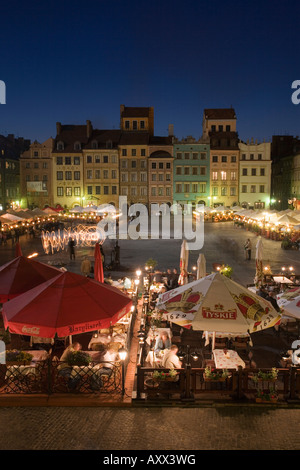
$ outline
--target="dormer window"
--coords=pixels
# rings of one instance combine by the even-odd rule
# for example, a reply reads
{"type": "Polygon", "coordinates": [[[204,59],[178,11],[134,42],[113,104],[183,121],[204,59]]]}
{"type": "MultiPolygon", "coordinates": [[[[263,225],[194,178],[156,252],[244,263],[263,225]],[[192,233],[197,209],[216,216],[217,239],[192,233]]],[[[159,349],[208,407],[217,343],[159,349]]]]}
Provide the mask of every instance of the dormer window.
{"type": "Polygon", "coordinates": [[[111,149],[112,147],[112,141],[110,140],[109,139],[106,143],[106,148],[111,149]]]}
{"type": "Polygon", "coordinates": [[[98,147],[98,142],[95,140],[93,140],[92,143],[92,147],[93,149],[97,149],[98,147]]]}
{"type": "Polygon", "coordinates": [[[81,145],[80,142],[75,142],[74,145],[74,150],[80,150],[81,149],[81,145]]]}
{"type": "Polygon", "coordinates": [[[57,144],[57,150],[61,150],[60,151],[64,150],[64,143],[61,141],[60,140],[57,144]]]}

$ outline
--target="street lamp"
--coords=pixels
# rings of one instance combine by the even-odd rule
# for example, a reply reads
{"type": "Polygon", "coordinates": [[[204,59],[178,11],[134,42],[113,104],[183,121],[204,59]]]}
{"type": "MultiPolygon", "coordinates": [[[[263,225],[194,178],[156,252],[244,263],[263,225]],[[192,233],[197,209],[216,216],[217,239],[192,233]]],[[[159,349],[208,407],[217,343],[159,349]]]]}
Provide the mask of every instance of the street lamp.
{"type": "Polygon", "coordinates": [[[187,352],[182,352],[178,353],[178,357],[182,360],[186,358],[185,366],[186,376],[186,385],[185,392],[182,394],[181,399],[185,401],[194,401],[194,396],[191,392],[190,386],[191,384],[191,357],[195,362],[198,358],[198,354],[195,352],[190,352],[190,347],[191,346],[187,345],[187,352]]]}
{"type": "Polygon", "coordinates": [[[125,393],[125,362],[128,353],[126,349],[127,348],[121,347],[118,352],[122,365],[122,395],[126,394],[125,393]]]}

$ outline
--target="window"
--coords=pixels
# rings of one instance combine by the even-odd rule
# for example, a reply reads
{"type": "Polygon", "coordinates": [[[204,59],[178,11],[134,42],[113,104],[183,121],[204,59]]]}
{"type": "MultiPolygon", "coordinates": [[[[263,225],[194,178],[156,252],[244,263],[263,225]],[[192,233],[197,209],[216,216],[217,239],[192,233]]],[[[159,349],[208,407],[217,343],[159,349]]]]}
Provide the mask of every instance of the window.
{"type": "Polygon", "coordinates": [[[56,157],[56,164],[58,165],[62,165],[63,163],[63,157],[56,157]]]}
{"type": "Polygon", "coordinates": [[[164,166],[163,162],[159,162],[159,169],[163,169],[164,167],[164,166]]]}
{"type": "Polygon", "coordinates": [[[177,193],[181,193],[182,191],[182,184],[176,184],[176,191],[177,193]]]}
{"type": "Polygon", "coordinates": [[[137,173],[131,173],[131,182],[137,182],[137,173]]]}
{"type": "Polygon", "coordinates": [[[177,175],[181,175],[182,173],[182,167],[176,167],[176,173],[177,175]]]}
{"type": "Polygon", "coordinates": [[[184,184],[184,191],[185,193],[189,193],[190,191],[190,185],[191,184],[188,183],[184,184]]]}
{"type": "Polygon", "coordinates": [[[55,179],[59,180],[63,180],[63,171],[57,171],[57,178],[55,179]]]}
{"type": "Polygon", "coordinates": [[[163,196],[164,194],[164,188],[163,187],[159,187],[158,190],[158,196],[163,196]]]}
{"type": "Polygon", "coordinates": [[[28,169],[30,168],[30,163],[26,162],[25,164],[25,168],[28,169]]]}
{"type": "Polygon", "coordinates": [[[152,162],[151,167],[152,169],[156,169],[156,162],[152,162]]]}
{"type": "Polygon", "coordinates": [[[219,125],[219,132],[223,132],[223,125],[219,125]]]}
{"type": "Polygon", "coordinates": [[[121,175],[121,182],[128,182],[128,173],[126,173],[122,172],[121,175]]]}
{"type": "Polygon", "coordinates": [[[94,140],[92,143],[92,147],[93,149],[97,149],[98,148],[98,144],[97,141],[94,140]]]}
{"type": "Polygon", "coordinates": [[[131,196],[136,196],[137,194],[137,188],[135,187],[131,187],[131,196]]]}
{"type": "Polygon", "coordinates": [[[262,154],[258,154],[258,160],[262,160],[262,154]]]}
{"type": "Polygon", "coordinates": [[[185,160],[190,159],[190,154],[188,153],[184,153],[184,158],[185,160]]]}
{"type": "Polygon", "coordinates": [[[87,179],[92,179],[93,177],[93,170],[87,170],[87,179]]]}
{"type": "Polygon", "coordinates": [[[247,193],[247,186],[246,185],[242,185],[242,193],[247,193]]]}
{"type": "Polygon", "coordinates": [[[136,156],[137,154],[136,149],[131,149],[131,154],[132,156],[136,156]]]}
{"type": "Polygon", "coordinates": [[[57,187],[57,196],[62,197],[64,194],[64,188],[62,187],[57,187]]]}
{"type": "Polygon", "coordinates": [[[176,158],[178,159],[182,159],[182,153],[180,152],[176,154],[176,158]]]}
{"type": "Polygon", "coordinates": [[[117,186],[113,185],[115,186],[112,186],[112,194],[115,195],[117,194],[117,186]]]}
{"type": "Polygon", "coordinates": [[[127,149],[122,149],[122,156],[127,156],[127,149]]]}
{"type": "Polygon", "coordinates": [[[131,167],[134,168],[138,167],[137,166],[137,163],[134,159],[131,163],[131,167]]]}
{"type": "Polygon", "coordinates": [[[260,176],[265,176],[265,170],[266,169],[262,168],[260,170],[260,176]]]}
{"type": "Polygon", "coordinates": [[[141,120],[140,123],[140,129],[145,129],[145,121],[141,120]]]}
{"type": "Polygon", "coordinates": [[[193,153],[192,155],[192,159],[195,160],[199,159],[198,158],[198,153],[193,153]]]}
{"type": "Polygon", "coordinates": [[[206,191],[206,184],[204,183],[200,183],[200,187],[199,192],[201,193],[205,193],[206,191]]]}
{"type": "Polygon", "coordinates": [[[151,196],[156,196],[156,187],[152,187],[151,190],[151,196]]]}
{"type": "Polygon", "coordinates": [[[200,167],[200,175],[203,175],[201,176],[206,175],[206,167],[200,167]]]}
{"type": "Polygon", "coordinates": [[[230,125],[226,125],[226,132],[230,132],[231,128],[230,125]]]}
{"type": "Polygon", "coordinates": [[[141,153],[140,151],[141,156],[146,156],[146,149],[141,149],[141,153]]]}
{"type": "Polygon", "coordinates": [[[109,157],[106,155],[104,155],[103,158],[103,163],[109,163],[109,157]]]}
{"type": "Polygon", "coordinates": [[[113,179],[117,179],[117,170],[112,170],[111,174],[111,178],[113,179]]]}
{"type": "Polygon", "coordinates": [[[242,160],[246,160],[246,154],[242,154],[241,158],[242,160]]]}
{"type": "Polygon", "coordinates": [[[112,155],[111,160],[113,164],[116,164],[117,162],[117,155],[112,155]]]}
{"type": "Polygon", "coordinates": [[[95,172],[95,179],[100,179],[101,176],[100,169],[96,169],[95,172]]]}
{"type": "Polygon", "coordinates": [[[201,161],[202,160],[206,160],[206,153],[201,153],[200,156],[201,161]]]}
{"type": "Polygon", "coordinates": [[[250,160],[254,160],[254,154],[250,154],[250,160]]]}
{"type": "Polygon", "coordinates": [[[132,123],[133,125],[133,130],[137,130],[138,126],[137,125],[137,121],[134,120],[132,123]]]}
{"type": "Polygon", "coordinates": [[[71,157],[65,157],[65,165],[71,165],[71,157]]]}
{"type": "Polygon", "coordinates": [[[190,173],[190,167],[184,167],[184,175],[189,175],[190,173]]]}
{"type": "Polygon", "coordinates": [[[103,170],[103,177],[104,179],[108,179],[109,177],[109,171],[107,170],[103,170]]]}
{"type": "Polygon", "coordinates": [[[87,163],[89,164],[93,163],[93,159],[92,156],[87,156],[87,163]]]}
{"type": "Polygon", "coordinates": [[[121,190],[121,195],[126,196],[128,196],[128,187],[122,187],[121,190]]]}
{"type": "Polygon", "coordinates": [[[125,129],[128,129],[126,130],[130,129],[130,121],[126,120],[125,123],[125,129]]]}
{"type": "Polygon", "coordinates": [[[211,131],[214,132],[216,131],[216,125],[212,125],[211,127],[211,131]]]}
{"type": "Polygon", "coordinates": [[[72,187],[66,187],[66,195],[67,197],[71,197],[72,195],[72,187]]]}
{"type": "Polygon", "coordinates": [[[221,180],[227,180],[227,172],[225,171],[221,171],[221,180]]]}
{"type": "Polygon", "coordinates": [[[212,187],[212,195],[214,196],[218,196],[218,187],[212,187]]]}
{"type": "Polygon", "coordinates": [[[39,176],[38,175],[34,175],[34,181],[39,181],[39,176]]]}
{"type": "Polygon", "coordinates": [[[75,187],[74,190],[74,196],[80,196],[81,194],[81,188],[79,187],[75,187]]]}
{"type": "Polygon", "coordinates": [[[227,156],[222,156],[221,159],[222,162],[225,163],[227,162],[227,156]]]}
{"type": "Polygon", "coordinates": [[[147,182],[147,173],[145,172],[141,172],[140,175],[141,182],[147,182]]]}
{"type": "Polygon", "coordinates": [[[166,181],[171,181],[171,175],[172,174],[168,173],[166,175],[166,181]]]}
{"type": "Polygon", "coordinates": [[[236,172],[234,171],[232,172],[231,172],[230,176],[232,177],[230,178],[232,182],[233,181],[236,181],[236,172]]]}
{"type": "Polygon", "coordinates": [[[251,170],[251,174],[252,176],[256,176],[256,168],[252,168],[251,170]]]}
{"type": "Polygon", "coordinates": [[[26,182],[30,181],[30,175],[26,175],[26,182]]]}
{"type": "Polygon", "coordinates": [[[39,155],[38,151],[34,151],[34,152],[33,156],[36,157],[40,156],[39,155]]]}
{"type": "Polygon", "coordinates": [[[88,195],[92,195],[92,194],[93,190],[92,192],[93,187],[91,186],[87,186],[87,193],[88,195]]]}
{"type": "Polygon", "coordinates": [[[166,196],[171,196],[171,188],[170,187],[166,187],[166,196]]]}
{"type": "Polygon", "coordinates": [[[121,168],[126,169],[128,168],[128,164],[127,160],[122,160],[121,163],[121,168]]]}
{"type": "Polygon", "coordinates": [[[156,181],[156,174],[152,174],[152,178],[151,179],[152,181],[156,181]]]}
{"type": "Polygon", "coordinates": [[[72,180],[72,171],[66,171],[65,174],[65,180],[72,180]]]}
{"type": "Polygon", "coordinates": [[[265,191],[265,186],[264,185],[260,185],[260,190],[259,191],[260,193],[264,193],[265,191]]]}
{"type": "Polygon", "coordinates": [[[166,169],[171,169],[171,163],[167,162],[166,165],[166,169]]]}
{"type": "Polygon", "coordinates": [[[163,173],[159,173],[158,177],[159,175],[159,178],[158,178],[160,182],[164,181],[164,174],[163,173]]]}
{"type": "Polygon", "coordinates": [[[212,162],[217,163],[218,161],[218,156],[212,156],[212,162]]]}
{"type": "Polygon", "coordinates": [[[95,185],[95,193],[96,195],[100,195],[101,193],[101,188],[98,184],[96,187],[95,185]]]}
{"type": "Polygon", "coordinates": [[[212,172],[212,178],[214,181],[218,180],[218,172],[212,172]]]}
{"type": "Polygon", "coordinates": [[[243,168],[242,170],[242,174],[243,176],[247,176],[248,173],[247,168],[243,168]]]}
{"type": "Polygon", "coordinates": [[[198,168],[194,166],[193,168],[192,166],[192,173],[193,175],[197,175],[198,173],[198,168]]]}
{"type": "Polygon", "coordinates": [[[141,170],[142,169],[146,169],[147,168],[146,161],[145,160],[141,160],[140,163],[141,170]]]}
{"type": "Polygon", "coordinates": [[[74,145],[74,149],[76,150],[80,150],[81,149],[81,145],[80,142],[75,142],[74,145]]]}
{"type": "Polygon", "coordinates": [[[231,163],[235,163],[237,160],[235,155],[231,156],[231,163]]]}
{"type": "Polygon", "coordinates": [[[38,163],[34,163],[34,169],[38,169],[39,168],[39,164],[38,163]]]}
{"type": "Polygon", "coordinates": [[[221,187],[221,196],[226,196],[227,194],[227,187],[221,187]]]}
{"type": "Polygon", "coordinates": [[[251,193],[255,193],[256,191],[256,185],[251,185],[250,190],[251,193]]]}
{"type": "Polygon", "coordinates": [[[48,167],[48,163],[47,162],[43,162],[43,166],[42,164],[43,169],[47,169],[48,167]]]}
{"type": "Polygon", "coordinates": [[[57,150],[63,150],[64,148],[64,146],[63,141],[62,143],[61,141],[57,143],[57,150]]]}
{"type": "Polygon", "coordinates": [[[192,186],[192,191],[193,193],[197,193],[198,191],[198,183],[193,183],[192,186]]]}
{"type": "Polygon", "coordinates": [[[80,165],[80,157],[74,157],[74,165],[80,165]]]}
{"type": "Polygon", "coordinates": [[[236,196],[236,187],[230,187],[230,196],[236,196]]]}
{"type": "Polygon", "coordinates": [[[80,180],[80,171],[74,171],[74,180],[80,180]]]}

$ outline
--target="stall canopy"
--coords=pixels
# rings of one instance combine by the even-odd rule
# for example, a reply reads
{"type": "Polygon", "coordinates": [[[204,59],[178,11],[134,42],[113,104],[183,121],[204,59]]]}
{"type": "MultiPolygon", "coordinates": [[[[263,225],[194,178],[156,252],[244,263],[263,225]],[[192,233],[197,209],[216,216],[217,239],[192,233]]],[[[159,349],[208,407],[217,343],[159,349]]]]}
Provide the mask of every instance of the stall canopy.
{"type": "Polygon", "coordinates": [[[32,259],[23,256],[19,256],[0,267],[0,302],[2,303],[7,301],[52,278],[62,272],[58,269],[32,259]]]}
{"type": "Polygon", "coordinates": [[[174,323],[180,324],[183,326],[192,326],[194,330],[240,333],[246,332],[250,333],[274,326],[279,323],[281,317],[269,302],[255,294],[250,293],[248,289],[240,285],[219,273],[215,273],[201,279],[160,295],[157,305],[158,310],[163,313],[174,323]]]}
{"type": "Polygon", "coordinates": [[[116,288],[105,284],[101,284],[94,280],[72,272],[61,272],[58,276],[34,288],[22,295],[4,304],[3,309],[4,327],[13,333],[48,338],[53,338],[56,334],[60,337],[68,336],[106,328],[114,324],[130,311],[132,303],[131,299],[116,288]]]}

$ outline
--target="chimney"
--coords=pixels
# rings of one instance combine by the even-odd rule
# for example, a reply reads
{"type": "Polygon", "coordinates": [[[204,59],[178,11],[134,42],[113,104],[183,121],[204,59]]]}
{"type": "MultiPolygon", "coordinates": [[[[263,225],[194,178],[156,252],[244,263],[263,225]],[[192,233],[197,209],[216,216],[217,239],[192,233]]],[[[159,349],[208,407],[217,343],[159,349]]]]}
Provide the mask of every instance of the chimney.
{"type": "Polygon", "coordinates": [[[173,137],[174,135],[174,126],[173,124],[169,124],[168,129],[168,133],[169,137],[173,137]]]}
{"type": "Polygon", "coordinates": [[[92,125],[90,120],[88,120],[86,121],[87,129],[87,138],[89,139],[91,137],[93,129],[92,125]]]}
{"type": "Polygon", "coordinates": [[[60,122],[56,122],[56,129],[57,135],[60,135],[61,131],[61,129],[62,127],[60,122]]]}

